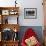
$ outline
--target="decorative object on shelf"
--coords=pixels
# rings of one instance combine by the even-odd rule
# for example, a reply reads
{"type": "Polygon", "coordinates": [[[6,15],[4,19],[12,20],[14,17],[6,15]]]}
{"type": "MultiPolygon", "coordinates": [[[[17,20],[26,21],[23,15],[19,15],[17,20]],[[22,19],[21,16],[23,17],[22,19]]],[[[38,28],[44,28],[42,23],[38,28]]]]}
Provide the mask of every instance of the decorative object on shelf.
{"type": "Polygon", "coordinates": [[[16,1],[18,0],[15,0],[15,8],[17,3],[16,1]]]}
{"type": "Polygon", "coordinates": [[[12,30],[8,28],[5,28],[2,33],[2,40],[6,41],[11,40],[12,40],[12,30]]]}
{"type": "Polygon", "coordinates": [[[37,8],[24,8],[24,18],[27,19],[36,19],[37,17],[37,8]]]}
{"type": "Polygon", "coordinates": [[[14,41],[18,40],[18,32],[14,32],[13,30],[9,28],[5,28],[4,30],[3,28],[2,35],[2,40],[7,41],[11,40],[14,41]]]}
{"type": "Polygon", "coordinates": [[[2,14],[2,11],[0,9],[0,14],[2,14]]]}
{"type": "Polygon", "coordinates": [[[2,10],[2,15],[9,15],[9,10],[2,10]]]}
{"type": "Polygon", "coordinates": [[[9,18],[5,19],[5,24],[8,24],[8,19],[9,18]]]}
{"type": "Polygon", "coordinates": [[[8,14],[13,15],[17,15],[18,12],[14,10],[10,10],[10,13],[8,14]]]}
{"type": "Polygon", "coordinates": [[[17,40],[18,40],[18,33],[15,27],[14,32],[15,32],[14,35],[14,41],[17,40]]]}
{"type": "Polygon", "coordinates": [[[16,41],[14,40],[18,40],[18,32],[14,32],[13,40],[16,41]]]}
{"type": "Polygon", "coordinates": [[[0,16],[0,25],[1,23],[1,14],[0,16]]]}
{"type": "Polygon", "coordinates": [[[15,27],[14,32],[17,32],[16,28],[15,27]]]}
{"type": "Polygon", "coordinates": [[[8,16],[7,15],[3,15],[2,22],[2,24],[8,24],[8,16]]]}

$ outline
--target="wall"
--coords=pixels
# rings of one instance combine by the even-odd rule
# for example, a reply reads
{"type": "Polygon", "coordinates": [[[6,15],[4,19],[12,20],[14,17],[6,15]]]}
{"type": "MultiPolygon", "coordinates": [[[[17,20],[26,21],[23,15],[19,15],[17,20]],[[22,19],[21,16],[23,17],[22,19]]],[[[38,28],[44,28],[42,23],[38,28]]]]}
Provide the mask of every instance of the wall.
{"type": "Polygon", "coordinates": [[[0,0],[0,6],[3,7],[7,7],[14,6],[15,3],[13,2],[16,0],[0,0]]]}
{"type": "MultiPolygon", "coordinates": [[[[20,15],[19,18],[19,22],[20,26],[43,26],[44,22],[43,24],[43,19],[44,15],[43,17],[43,11],[42,0],[20,0],[22,1],[18,0],[17,1],[19,8],[20,6],[19,15],[20,15]],[[24,8],[37,8],[37,19],[24,19],[24,8]]],[[[16,0],[8,0],[10,1],[6,0],[0,0],[0,6],[4,7],[5,5],[5,7],[8,6],[15,6],[15,5],[14,1],[16,0]]]]}
{"type": "Polygon", "coordinates": [[[25,26],[43,26],[43,11],[42,0],[28,0],[30,1],[26,0],[22,1],[24,0],[20,1],[17,1],[21,3],[20,4],[22,8],[19,9],[21,9],[20,14],[20,18],[19,17],[20,22],[20,25],[25,26]],[[37,19],[24,19],[24,8],[37,8],[37,19]],[[21,21],[20,19],[21,18],[21,21]]]}

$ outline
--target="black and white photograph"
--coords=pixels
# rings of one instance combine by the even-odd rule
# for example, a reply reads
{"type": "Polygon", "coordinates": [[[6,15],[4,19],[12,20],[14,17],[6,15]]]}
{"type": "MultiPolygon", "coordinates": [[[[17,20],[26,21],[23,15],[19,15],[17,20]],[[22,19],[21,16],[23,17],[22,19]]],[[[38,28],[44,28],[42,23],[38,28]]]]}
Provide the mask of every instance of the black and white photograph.
{"type": "Polygon", "coordinates": [[[24,8],[24,18],[27,19],[33,19],[37,18],[37,8],[24,8]]]}

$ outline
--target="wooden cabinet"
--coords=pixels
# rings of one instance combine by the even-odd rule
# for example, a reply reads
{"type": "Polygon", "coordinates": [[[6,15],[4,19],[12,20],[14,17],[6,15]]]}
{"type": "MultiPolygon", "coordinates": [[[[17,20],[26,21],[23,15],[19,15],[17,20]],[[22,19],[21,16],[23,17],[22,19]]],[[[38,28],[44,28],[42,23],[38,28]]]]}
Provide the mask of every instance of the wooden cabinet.
{"type": "Polygon", "coordinates": [[[2,42],[3,46],[18,46],[18,41],[4,41],[6,42],[2,42]]]}
{"type": "Polygon", "coordinates": [[[20,41],[7,41],[3,42],[0,42],[0,46],[18,46],[18,42],[20,41]]]}
{"type": "MultiPolygon", "coordinates": [[[[15,22],[15,20],[14,19],[16,18],[16,24],[18,24],[18,16],[19,16],[19,7],[0,7],[0,20],[1,20],[1,24],[6,24],[6,23],[9,24],[9,20],[11,21],[11,20],[13,21],[14,20],[14,22],[15,22]],[[11,16],[12,18],[9,18],[11,16]],[[13,20],[11,19],[14,18],[13,20]]],[[[14,24],[15,24],[15,23],[14,24]]]]}
{"type": "Polygon", "coordinates": [[[17,35],[18,35],[18,31],[19,31],[19,23],[18,23],[18,18],[19,18],[19,7],[0,7],[0,32],[2,33],[0,35],[1,35],[1,38],[0,39],[2,40],[0,41],[0,46],[18,46],[19,39],[16,40],[16,38],[15,38],[16,36],[18,37],[17,35]],[[11,37],[11,39],[7,41],[7,39],[9,39],[9,38],[6,38],[8,36],[9,37],[10,36],[11,37]],[[6,40],[4,39],[4,37],[2,37],[2,35],[4,35],[5,36],[6,40]],[[12,32],[13,34],[11,34],[11,36],[10,36],[10,33],[7,32],[12,32]],[[4,32],[6,32],[6,34],[7,36],[4,35],[4,32]],[[10,18],[9,17],[10,17],[10,18]]]}

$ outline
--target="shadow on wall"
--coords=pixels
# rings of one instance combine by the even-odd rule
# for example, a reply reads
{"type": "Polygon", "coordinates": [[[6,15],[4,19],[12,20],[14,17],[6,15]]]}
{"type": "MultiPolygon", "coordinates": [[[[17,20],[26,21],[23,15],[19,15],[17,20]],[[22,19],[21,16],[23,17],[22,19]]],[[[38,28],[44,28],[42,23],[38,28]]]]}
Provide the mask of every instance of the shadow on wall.
{"type": "Polygon", "coordinates": [[[42,31],[43,33],[42,26],[21,26],[20,29],[19,35],[20,43],[22,39],[25,32],[28,28],[32,28],[37,34],[37,36],[40,42],[43,43],[43,36],[41,35],[43,35],[42,31]]]}

